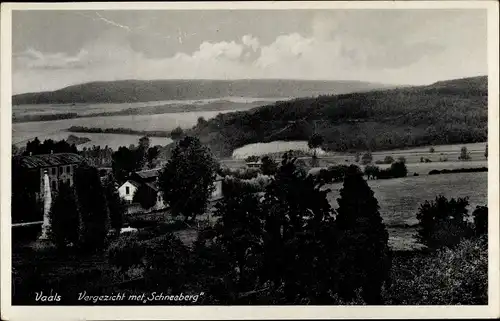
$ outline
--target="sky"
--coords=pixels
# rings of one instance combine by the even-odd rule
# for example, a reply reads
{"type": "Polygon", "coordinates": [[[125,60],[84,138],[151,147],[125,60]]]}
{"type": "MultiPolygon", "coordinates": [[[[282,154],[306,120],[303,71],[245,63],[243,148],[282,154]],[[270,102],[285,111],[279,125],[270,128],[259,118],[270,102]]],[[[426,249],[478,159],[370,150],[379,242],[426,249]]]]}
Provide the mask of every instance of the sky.
{"type": "Polygon", "coordinates": [[[182,10],[58,11],[14,11],[12,17],[12,51],[13,93],[33,92],[59,89],[71,85],[92,81],[104,81],[126,79],[260,79],[264,78],[334,80],[355,80],[396,84],[428,84],[436,81],[487,74],[487,32],[486,9],[419,9],[377,10],[373,9],[323,10],[182,10]]]}

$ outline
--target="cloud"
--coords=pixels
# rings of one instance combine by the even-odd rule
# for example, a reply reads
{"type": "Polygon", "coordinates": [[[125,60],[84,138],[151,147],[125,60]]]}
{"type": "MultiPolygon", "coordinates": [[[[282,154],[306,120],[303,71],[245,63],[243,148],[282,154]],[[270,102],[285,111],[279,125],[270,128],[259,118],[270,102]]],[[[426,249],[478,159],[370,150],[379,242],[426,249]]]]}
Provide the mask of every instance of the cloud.
{"type": "Polygon", "coordinates": [[[250,47],[253,51],[257,51],[260,46],[260,44],[259,39],[251,35],[244,35],[242,38],[242,42],[245,46],[250,47]]]}
{"type": "Polygon", "coordinates": [[[25,51],[18,54],[13,54],[14,62],[14,68],[39,69],[77,69],[85,67],[81,64],[88,52],[83,49],[74,56],[69,55],[65,53],[43,53],[32,48],[30,48],[25,51]]]}
{"type": "MultiPolygon", "coordinates": [[[[80,51],[73,55],[65,53],[44,53],[31,48],[14,56],[13,88],[15,92],[53,90],[72,84],[96,80],[141,79],[183,79],[204,78],[221,79],[254,78],[332,79],[378,81],[393,83],[428,83],[440,78],[462,77],[486,71],[486,57],[481,58],[484,50],[478,41],[477,46],[466,46],[459,36],[447,37],[454,24],[447,22],[440,27],[435,25],[421,27],[430,29],[427,38],[420,33],[397,33],[390,37],[386,34],[388,26],[382,27],[373,23],[368,26],[357,25],[349,15],[332,15],[319,14],[311,21],[311,33],[294,32],[280,35],[265,43],[257,37],[247,34],[235,40],[223,41],[202,41],[195,50],[167,55],[161,53],[152,57],[146,56],[147,48],[131,47],[129,32],[103,34],[101,37],[83,45],[80,51]]],[[[478,38],[471,32],[465,34],[468,40],[478,38]]],[[[178,41],[165,38],[164,41],[178,41]]],[[[160,35],[162,30],[154,30],[160,35]]],[[[117,26],[116,31],[124,28],[117,26]]]]}

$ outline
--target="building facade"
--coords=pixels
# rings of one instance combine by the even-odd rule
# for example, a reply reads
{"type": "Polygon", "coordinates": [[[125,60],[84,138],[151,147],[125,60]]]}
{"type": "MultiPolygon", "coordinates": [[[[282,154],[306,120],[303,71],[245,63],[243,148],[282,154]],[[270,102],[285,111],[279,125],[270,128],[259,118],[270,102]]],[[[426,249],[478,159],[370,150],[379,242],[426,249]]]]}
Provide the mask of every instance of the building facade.
{"type": "Polygon", "coordinates": [[[17,158],[17,165],[19,166],[16,170],[25,172],[30,178],[30,182],[26,182],[26,184],[34,184],[38,186],[37,193],[39,198],[44,198],[44,176],[46,172],[48,176],[52,193],[57,191],[61,183],[66,183],[73,187],[74,181],[74,175],[76,168],[86,160],[78,154],[70,153],[55,153],[53,154],[45,154],[29,156],[21,156],[17,158]]]}
{"type": "MultiPolygon", "coordinates": [[[[161,210],[167,207],[162,197],[162,194],[159,189],[158,178],[159,180],[160,168],[155,169],[140,171],[132,173],[129,179],[118,188],[118,192],[121,198],[129,204],[129,208],[134,212],[145,211],[133,202],[134,194],[141,185],[145,185],[155,193],[157,198],[156,203],[149,211],[161,210]]],[[[210,202],[213,202],[222,198],[222,177],[218,175],[217,176],[214,182],[214,189],[211,195],[210,202]]]]}

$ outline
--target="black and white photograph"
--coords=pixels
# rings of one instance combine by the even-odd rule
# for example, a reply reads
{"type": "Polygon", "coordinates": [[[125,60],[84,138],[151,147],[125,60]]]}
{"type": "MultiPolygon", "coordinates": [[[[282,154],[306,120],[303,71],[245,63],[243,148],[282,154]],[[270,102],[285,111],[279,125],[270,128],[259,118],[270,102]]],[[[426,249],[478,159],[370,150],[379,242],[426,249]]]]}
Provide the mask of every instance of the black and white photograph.
{"type": "MultiPolygon", "coordinates": [[[[498,317],[498,193],[498,125],[498,29],[498,3],[492,1],[419,3],[384,2],[340,4],[326,2],[190,3],[152,7],[135,3],[53,5],[49,7],[2,5],[2,239],[2,305],[2,319],[15,320],[9,309],[45,307],[72,307],[110,306],[117,314],[106,315],[116,320],[122,307],[244,307],[270,306],[337,307],[368,306],[386,308],[422,306],[475,307],[479,316],[498,317]]],[[[78,315],[68,312],[68,321],[78,315]]]]}

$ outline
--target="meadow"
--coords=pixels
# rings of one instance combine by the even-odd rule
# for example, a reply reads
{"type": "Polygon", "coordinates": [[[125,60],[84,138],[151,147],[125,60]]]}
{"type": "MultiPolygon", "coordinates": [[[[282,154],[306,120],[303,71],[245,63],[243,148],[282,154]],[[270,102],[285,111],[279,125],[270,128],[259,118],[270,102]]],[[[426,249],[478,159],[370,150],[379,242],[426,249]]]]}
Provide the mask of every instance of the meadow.
{"type": "MultiPolygon", "coordinates": [[[[413,236],[416,232],[414,225],[418,223],[416,216],[419,206],[427,200],[431,201],[441,194],[448,198],[469,197],[469,213],[470,215],[477,205],[488,205],[488,172],[480,173],[463,173],[419,176],[415,177],[411,176],[403,178],[380,180],[371,180],[367,182],[374,192],[380,207],[380,212],[389,232],[391,246],[396,249],[407,249],[419,246],[413,236]]],[[[328,195],[329,201],[333,208],[338,208],[337,199],[343,183],[337,183],[326,186],[332,190],[328,195]]]]}

